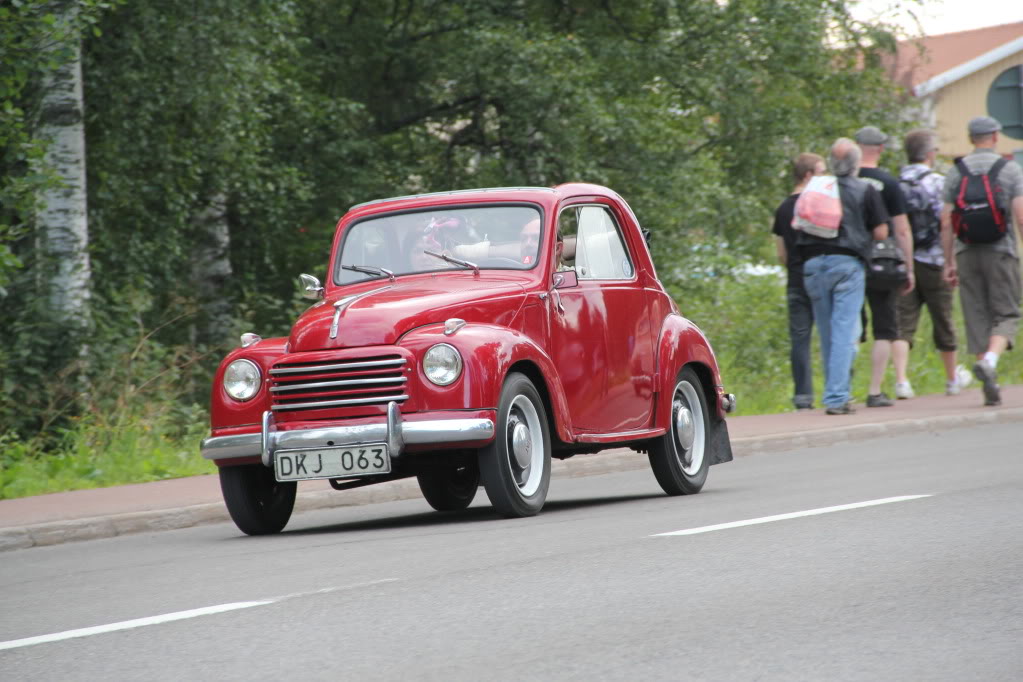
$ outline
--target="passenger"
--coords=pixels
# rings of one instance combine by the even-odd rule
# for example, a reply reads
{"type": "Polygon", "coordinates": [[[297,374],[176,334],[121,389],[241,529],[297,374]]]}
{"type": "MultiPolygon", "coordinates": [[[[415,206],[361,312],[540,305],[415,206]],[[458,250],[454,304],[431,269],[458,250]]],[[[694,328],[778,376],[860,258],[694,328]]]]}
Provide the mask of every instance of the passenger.
{"type": "Polygon", "coordinates": [[[402,250],[408,264],[408,271],[414,272],[439,269],[445,266],[443,261],[425,252],[427,251],[443,254],[450,254],[455,245],[455,233],[463,226],[464,222],[461,218],[453,218],[432,216],[424,227],[415,229],[407,233],[402,250]]]}

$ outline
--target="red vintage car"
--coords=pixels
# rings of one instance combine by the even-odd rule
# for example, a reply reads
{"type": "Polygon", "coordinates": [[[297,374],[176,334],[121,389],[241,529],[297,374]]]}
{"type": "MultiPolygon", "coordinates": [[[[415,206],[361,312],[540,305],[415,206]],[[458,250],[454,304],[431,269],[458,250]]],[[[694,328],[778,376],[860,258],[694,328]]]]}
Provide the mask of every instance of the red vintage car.
{"type": "Polygon", "coordinates": [[[628,204],[612,190],[591,184],[567,184],[552,188],[497,188],[437,193],[380,200],[354,206],[338,223],[325,284],[303,274],[306,296],[318,300],[297,319],[289,337],[262,339],[251,333],[222,362],[212,385],[211,435],[201,443],[202,456],[217,462],[226,508],[245,534],[279,533],[290,519],[298,480],[325,479],[338,491],[415,475],[426,500],[435,510],[452,511],[467,508],[482,483],[495,510],[511,518],[539,513],[549,492],[551,461],[623,446],[647,454],[657,481],[669,496],[700,492],[710,465],[733,459],[724,415],[735,407],[735,396],[725,393],[713,351],[704,334],[681,313],[658,280],[644,234],[628,204]]]}

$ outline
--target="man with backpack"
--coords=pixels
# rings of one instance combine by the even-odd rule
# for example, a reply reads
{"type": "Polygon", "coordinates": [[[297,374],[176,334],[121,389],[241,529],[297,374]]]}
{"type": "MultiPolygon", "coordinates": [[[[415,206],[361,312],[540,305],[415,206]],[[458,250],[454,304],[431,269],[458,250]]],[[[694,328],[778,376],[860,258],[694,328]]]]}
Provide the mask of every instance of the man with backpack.
{"type": "Polygon", "coordinates": [[[952,312],[953,304],[952,289],[943,278],[944,257],[940,237],[940,222],[944,177],[933,170],[933,164],[938,150],[936,133],[929,130],[920,129],[908,132],[903,143],[909,164],[901,169],[899,181],[906,200],[907,214],[913,235],[915,286],[913,291],[897,299],[899,338],[892,344],[892,359],[896,374],[895,395],[899,400],[915,397],[907,373],[909,354],[922,306],[927,306],[932,322],[934,344],[940,355],[946,376],[946,395],[956,395],[972,378],[964,368],[956,366],[956,336],[952,312]]]}
{"type": "Polygon", "coordinates": [[[944,201],[941,220],[941,236],[945,259],[944,278],[952,286],[960,285],[960,297],[966,325],[968,352],[978,357],[972,372],[983,385],[984,404],[991,406],[1002,403],[997,378],[997,365],[1000,354],[1012,347],[1020,317],[1021,282],[1018,232],[1023,224],[1023,171],[1017,163],[1004,159],[995,151],[1001,124],[989,116],[979,116],[969,121],[968,132],[975,150],[956,162],[946,178],[943,193],[944,201]]]}
{"type": "Polygon", "coordinates": [[[823,401],[828,415],[847,415],[856,412],[850,405],[850,371],[857,341],[860,311],[864,300],[866,265],[871,253],[871,241],[886,238],[888,216],[879,193],[871,186],[856,177],[861,158],[860,148],[850,139],[840,137],[830,148],[829,165],[835,178],[822,177],[830,185],[837,186],[837,223],[827,220],[829,230],[811,230],[801,221],[805,218],[798,203],[813,195],[813,179],[805,188],[795,209],[796,219],[792,225],[799,230],[795,245],[803,265],[803,278],[806,291],[810,297],[820,338],[825,377],[823,401]]]}

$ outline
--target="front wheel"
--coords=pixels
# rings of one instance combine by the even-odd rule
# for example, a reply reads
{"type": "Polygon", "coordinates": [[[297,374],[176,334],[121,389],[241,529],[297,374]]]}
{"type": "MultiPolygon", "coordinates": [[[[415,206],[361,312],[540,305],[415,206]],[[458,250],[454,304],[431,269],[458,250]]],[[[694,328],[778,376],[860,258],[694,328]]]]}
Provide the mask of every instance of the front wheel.
{"type": "Polygon", "coordinates": [[[700,492],[707,478],[709,463],[707,448],[709,437],[709,417],[705,395],[700,380],[691,368],[687,367],[679,373],[672,396],[671,419],[668,431],[662,436],[651,441],[649,459],[656,480],[668,495],[694,494],[700,492]]]}
{"type": "Polygon", "coordinates": [[[464,465],[447,467],[442,469],[418,474],[417,479],[424,497],[433,509],[443,512],[464,510],[470,505],[476,494],[479,484],[479,471],[477,462],[472,461],[464,465]]]}
{"type": "Polygon", "coordinates": [[[502,389],[498,406],[495,438],[491,444],[479,451],[479,463],[481,477],[487,494],[496,510],[505,517],[515,518],[535,515],[543,508],[548,491],[551,472],[551,441],[544,407],[536,388],[526,376],[513,372],[507,378],[502,389]]]}
{"type": "Polygon", "coordinates": [[[276,482],[273,470],[258,464],[220,467],[219,476],[223,496],[230,515],[239,529],[249,535],[275,534],[281,531],[289,520],[293,510],[297,489],[297,482],[276,482]]]}

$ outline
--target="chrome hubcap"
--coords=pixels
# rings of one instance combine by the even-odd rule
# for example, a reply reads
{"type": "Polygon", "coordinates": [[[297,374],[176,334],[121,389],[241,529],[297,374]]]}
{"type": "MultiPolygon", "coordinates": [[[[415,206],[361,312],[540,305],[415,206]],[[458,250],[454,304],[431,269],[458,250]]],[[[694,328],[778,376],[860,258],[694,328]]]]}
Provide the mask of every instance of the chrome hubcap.
{"type": "Polygon", "coordinates": [[[706,420],[696,387],[687,381],[682,381],[676,387],[673,400],[674,428],[676,456],[686,476],[695,476],[701,470],[704,461],[706,444],[706,420]]]}
{"type": "Polygon", "coordinates": [[[686,405],[681,405],[676,417],[676,430],[678,439],[681,446],[687,451],[692,448],[696,433],[692,411],[686,405]]]}
{"type": "Polygon", "coordinates": [[[521,494],[528,497],[538,490],[543,476],[545,447],[539,415],[531,401],[523,395],[517,395],[510,405],[506,423],[507,453],[512,474],[521,494]]]}
{"type": "Polygon", "coordinates": [[[523,469],[529,466],[531,459],[531,440],[528,426],[520,422],[513,427],[511,439],[512,443],[512,451],[518,465],[523,469]]]}

